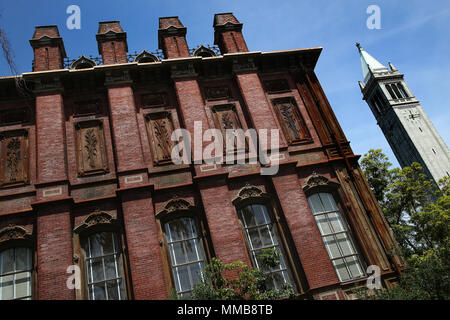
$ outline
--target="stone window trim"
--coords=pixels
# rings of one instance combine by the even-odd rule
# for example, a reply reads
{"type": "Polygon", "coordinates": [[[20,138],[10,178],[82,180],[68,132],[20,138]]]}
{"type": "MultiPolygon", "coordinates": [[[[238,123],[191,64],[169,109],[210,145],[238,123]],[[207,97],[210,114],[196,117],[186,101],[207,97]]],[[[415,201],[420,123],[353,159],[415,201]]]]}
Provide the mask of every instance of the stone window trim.
{"type": "Polygon", "coordinates": [[[299,258],[296,252],[295,245],[292,240],[286,223],[280,214],[280,212],[274,198],[271,194],[265,192],[257,186],[247,184],[239,190],[235,198],[233,198],[232,203],[234,207],[236,216],[241,227],[241,233],[245,243],[248,259],[254,264],[251,256],[250,249],[242,221],[239,218],[238,212],[246,206],[254,204],[259,204],[263,205],[267,208],[273,224],[276,226],[276,230],[279,237],[279,243],[293,280],[294,289],[298,295],[302,295],[307,287],[306,280],[299,258]]]}
{"type": "Polygon", "coordinates": [[[89,214],[83,221],[74,227],[72,235],[73,251],[73,264],[79,267],[81,271],[81,285],[80,289],[75,289],[76,300],[88,300],[89,298],[87,273],[86,258],[86,254],[81,244],[81,239],[101,232],[111,232],[116,233],[121,245],[120,251],[121,255],[121,260],[123,267],[123,276],[125,292],[125,298],[129,300],[132,296],[131,284],[129,277],[129,272],[128,253],[126,245],[122,223],[114,216],[108,212],[102,211],[97,209],[89,214]]]}
{"type": "Polygon", "coordinates": [[[165,223],[176,220],[180,218],[192,218],[195,222],[203,249],[204,257],[204,265],[208,264],[211,258],[215,256],[205,216],[198,208],[189,201],[185,199],[177,197],[175,194],[171,199],[165,202],[160,210],[154,214],[158,224],[159,234],[159,242],[161,249],[161,255],[163,259],[164,273],[167,279],[169,289],[176,291],[175,279],[172,271],[172,267],[169,244],[167,240],[165,229],[165,223]]]}
{"type": "Polygon", "coordinates": [[[31,259],[31,299],[35,298],[37,286],[37,261],[36,244],[34,236],[33,228],[29,228],[22,225],[14,224],[10,224],[0,229],[0,251],[9,250],[7,249],[22,247],[30,249],[32,254],[31,259]]]}
{"type": "Polygon", "coordinates": [[[30,148],[29,133],[28,129],[18,129],[14,130],[4,131],[0,132],[0,188],[17,186],[29,184],[30,178],[30,165],[29,161],[30,153],[30,148]],[[6,146],[6,139],[11,139],[19,142],[19,145],[16,143],[8,147],[12,140],[6,146]],[[8,168],[10,173],[10,178],[7,177],[7,172],[8,168]],[[15,172],[14,176],[11,176],[11,169],[15,172]],[[14,148],[16,150],[7,150],[14,148]]]}
{"type": "MultiPolygon", "coordinates": [[[[101,119],[96,119],[94,120],[87,120],[74,122],[75,148],[77,171],[79,177],[83,177],[92,175],[109,173],[109,167],[105,134],[103,120],[101,119]],[[82,134],[83,129],[87,129],[89,128],[97,132],[97,134],[90,136],[91,140],[83,149],[82,134]],[[86,166],[84,157],[90,158],[91,156],[100,157],[100,161],[96,163],[90,168],[86,166]],[[95,138],[98,137],[98,140],[95,138]]],[[[89,137],[84,137],[86,139],[89,137]]]]}

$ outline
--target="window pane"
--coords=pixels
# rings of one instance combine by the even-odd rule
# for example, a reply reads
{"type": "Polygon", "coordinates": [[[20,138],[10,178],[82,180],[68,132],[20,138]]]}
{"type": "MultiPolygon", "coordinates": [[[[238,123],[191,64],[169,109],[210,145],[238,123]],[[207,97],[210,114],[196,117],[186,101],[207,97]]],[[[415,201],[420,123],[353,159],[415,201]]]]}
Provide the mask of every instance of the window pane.
{"type": "Polygon", "coordinates": [[[315,215],[315,219],[322,235],[326,235],[332,233],[332,231],[329,225],[327,218],[327,214],[322,214],[318,215],[315,215]]]}
{"type": "Polygon", "coordinates": [[[24,272],[16,274],[15,286],[16,285],[15,289],[16,293],[16,297],[14,298],[19,298],[31,295],[31,273],[29,272],[24,272]]]}
{"type": "Polygon", "coordinates": [[[356,255],[355,256],[349,257],[345,258],[353,278],[360,277],[364,276],[364,273],[361,267],[361,265],[359,260],[356,255]]]}
{"type": "Polygon", "coordinates": [[[332,226],[334,232],[339,232],[347,230],[345,228],[345,227],[344,223],[341,217],[339,212],[333,212],[328,214],[328,217],[332,226]]]}
{"type": "Polygon", "coordinates": [[[90,243],[90,257],[98,257],[102,255],[101,247],[102,245],[102,237],[100,233],[98,233],[89,237],[90,243]]]}
{"type": "Polygon", "coordinates": [[[14,248],[10,248],[12,249],[5,250],[1,252],[2,257],[1,262],[2,268],[1,266],[2,274],[6,274],[14,271],[14,248]]]}
{"type": "Polygon", "coordinates": [[[108,298],[108,300],[119,300],[118,286],[116,280],[112,280],[107,282],[108,298]]]}
{"type": "Polygon", "coordinates": [[[343,255],[349,255],[354,254],[356,253],[350,240],[347,234],[346,233],[342,233],[336,235],[337,240],[342,251],[343,255]]]}
{"type": "Polygon", "coordinates": [[[247,207],[242,209],[241,211],[243,218],[245,227],[251,227],[256,225],[256,222],[254,214],[252,210],[251,211],[251,206],[247,206],[247,207]]]}
{"type": "Polygon", "coordinates": [[[106,295],[104,283],[99,284],[93,285],[93,290],[94,300],[106,300],[106,295]]]}
{"type": "Polygon", "coordinates": [[[277,241],[275,236],[273,232],[273,228],[272,225],[268,225],[261,228],[260,231],[263,244],[263,246],[267,246],[275,244],[277,244],[277,241]]]}
{"type": "Polygon", "coordinates": [[[176,265],[186,263],[186,260],[184,252],[183,243],[181,242],[175,242],[177,243],[170,244],[170,248],[173,261],[173,264],[176,265]]]}
{"type": "Polygon", "coordinates": [[[116,278],[117,277],[115,263],[116,262],[115,255],[110,255],[112,256],[105,257],[104,260],[105,269],[106,279],[116,278]]]}
{"type": "Polygon", "coordinates": [[[30,251],[28,248],[22,247],[20,248],[15,248],[16,260],[16,271],[23,271],[31,269],[30,264],[30,251]]]}
{"type": "Polygon", "coordinates": [[[321,202],[318,194],[314,194],[310,196],[309,195],[308,200],[309,204],[311,208],[313,214],[317,213],[324,212],[324,210],[323,206],[321,202]]]}
{"type": "Polygon", "coordinates": [[[199,260],[201,257],[198,256],[199,252],[198,243],[198,239],[193,239],[185,242],[186,252],[188,260],[188,262],[191,262],[199,260]]]}
{"type": "Polygon", "coordinates": [[[13,294],[13,283],[14,275],[7,275],[9,276],[5,276],[1,277],[0,284],[0,295],[2,300],[7,300],[12,299],[14,298],[13,294]]]}
{"type": "Polygon", "coordinates": [[[203,278],[202,277],[203,264],[201,263],[198,263],[191,265],[190,269],[193,283],[194,286],[202,281],[203,278]]]}
{"type": "Polygon", "coordinates": [[[335,238],[334,240],[334,236],[327,236],[323,238],[324,240],[325,245],[327,249],[331,259],[333,259],[341,256],[335,238]]]}
{"type": "Polygon", "coordinates": [[[350,276],[347,270],[343,259],[338,259],[333,261],[333,265],[334,265],[339,278],[341,281],[345,281],[350,280],[350,276]]]}
{"type": "Polygon", "coordinates": [[[170,238],[167,240],[170,242],[181,240],[188,237],[189,233],[189,229],[190,227],[186,220],[187,219],[178,219],[170,222],[167,225],[169,229],[170,238]]]}
{"type": "Polygon", "coordinates": [[[253,228],[248,230],[248,234],[250,238],[251,249],[256,249],[261,247],[262,246],[262,242],[260,238],[259,232],[257,228],[253,228]]]}
{"type": "Polygon", "coordinates": [[[337,211],[338,209],[336,204],[332,195],[328,193],[320,193],[319,195],[325,210],[326,211],[337,211]]]}
{"type": "Polygon", "coordinates": [[[89,260],[88,268],[89,274],[89,282],[96,282],[104,280],[104,275],[102,259],[100,258],[97,258],[89,260]]]}
{"type": "Polygon", "coordinates": [[[177,267],[175,268],[175,272],[179,278],[178,280],[179,282],[179,286],[180,286],[178,291],[186,291],[191,289],[191,288],[188,271],[188,266],[183,266],[181,267],[177,267]]]}
{"type": "Polygon", "coordinates": [[[105,232],[101,233],[101,240],[103,251],[103,255],[111,254],[114,253],[113,238],[113,233],[109,232],[105,232]]]}

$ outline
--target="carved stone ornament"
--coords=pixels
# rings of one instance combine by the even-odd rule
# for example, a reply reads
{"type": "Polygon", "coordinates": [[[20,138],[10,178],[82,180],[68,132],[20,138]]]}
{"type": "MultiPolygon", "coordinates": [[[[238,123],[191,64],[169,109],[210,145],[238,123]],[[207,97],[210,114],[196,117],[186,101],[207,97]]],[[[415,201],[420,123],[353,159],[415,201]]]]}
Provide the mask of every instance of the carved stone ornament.
{"type": "Polygon", "coordinates": [[[97,65],[95,61],[89,58],[87,58],[84,54],[82,55],[70,65],[70,69],[82,69],[91,68],[97,65]]]}
{"type": "Polygon", "coordinates": [[[143,50],[139,55],[138,54],[134,60],[135,62],[142,63],[157,62],[160,60],[153,54],[152,54],[145,50],[143,50]]]}
{"type": "Polygon", "coordinates": [[[175,212],[185,212],[194,210],[195,206],[190,203],[189,201],[179,198],[175,198],[168,201],[167,201],[163,207],[163,209],[156,213],[156,218],[161,218],[175,212]]]}
{"type": "Polygon", "coordinates": [[[336,188],[340,185],[338,183],[331,181],[327,178],[314,172],[305,180],[303,187],[303,189],[305,193],[309,192],[314,189],[320,187],[336,188]]]}
{"type": "Polygon", "coordinates": [[[7,241],[14,240],[29,240],[31,237],[32,233],[24,228],[25,227],[10,224],[6,227],[0,230],[0,243],[3,243],[7,241]]]}
{"type": "Polygon", "coordinates": [[[104,225],[114,225],[118,222],[117,221],[113,216],[106,212],[97,210],[90,214],[81,224],[74,228],[75,232],[79,233],[95,226],[104,225]]]}
{"type": "Polygon", "coordinates": [[[260,189],[255,186],[252,186],[248,184],[247,185],[240,189],[238,193],[237,197],[232,200],[233,205],[238,205],[238,204],[247,200],[254,199],[269,199],[270,195],[264,192],[260,189]]]}

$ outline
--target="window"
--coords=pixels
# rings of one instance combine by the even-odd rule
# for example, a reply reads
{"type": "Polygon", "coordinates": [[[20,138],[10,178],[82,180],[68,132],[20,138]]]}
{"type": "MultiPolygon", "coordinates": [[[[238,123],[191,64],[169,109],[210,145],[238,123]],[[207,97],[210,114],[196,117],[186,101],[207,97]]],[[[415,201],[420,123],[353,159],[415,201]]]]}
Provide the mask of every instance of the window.
{"type": "Polygon", "coordinates": [[[173,279],[178,296],[182,298],[189,298],[196,284],[203,280],[203,269],[205,265],[205,255],[203,246],[196,220],[190,217],[182,217],[168,221],[164,225],[164,229],[170,257],[173,279]]]}
{"type": "Polygon", "coordinates": [[[32,252],[30,248],[24,247],[17,247],[4,250],[0,252],[0,300],[10,300],[15,299],[28,300],[32,300],[32,252]]]}
{"type": "Polygon", "coordinates": [[[269,276],[269,280],[268,287],[272,289],[280,289],[285,283],[293,285],[293,282],[284,257],[283,252],[278,237],[277,227],[272,221],[266,206],[261,204],[251,204],[244,207],[238,211],[239,217],[242,222],[250,252],[250,253],[254,266],[262,271],[269,276]],[[266,248],[272,248],[278,251],[281,255],[280,264],[273,268],[262,267],[258,257],[266,248]]]}
{"type": "Polygon", "coordinates": [[[348,281],[354,279],[360,278],[365,276],[360,258],[356,250],[347,228],[346,224],[342,219],[341,214],[331,193],[317,193],[308,197],[308,201],[323,239],[324,243],[337,274],[341,282],[348,281]]]}
{"type": "Polygon", "coordinates": [[[87,275],[87,281],[89,297],[90,300],[122,300],[126,299],[125,285],[124,281],[123,262],[121,250],[121,243],[116,232],[100,232],[89,235],[83,238],[82,244],[85,254],[85,263],[87,275]]]}
{"type": "Polygon", "coordinates": [[[395,83],[387,84],[386,87],[392,99],[395,99],[408,98],[408,95],[402,84],[399,82],[400,83],[395,83]]]}

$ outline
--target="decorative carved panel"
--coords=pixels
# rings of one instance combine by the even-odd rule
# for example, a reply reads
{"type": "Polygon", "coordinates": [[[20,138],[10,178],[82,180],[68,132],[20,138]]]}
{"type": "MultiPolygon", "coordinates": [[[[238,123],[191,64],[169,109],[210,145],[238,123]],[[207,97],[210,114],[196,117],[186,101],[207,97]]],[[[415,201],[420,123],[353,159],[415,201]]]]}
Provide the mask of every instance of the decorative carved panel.
{"type": "Polygon", "coordinates": [[[88,175],[109,172],[103,127],[103,122],[99,120],[91,121],[79,122],[75,124],[76,149],[78,172],[79,176],[84,176],[88,175]]]}
{"type": "Polygon", "coordinates": [[[228,86],[219,86],[215,87],[206,87],[205,90],[207,100],[212,100],[227,99],[230,97],[230,93],[229,88],[228,86]]]}
{"type": "Polygon", "coordinates": [[[81,116],[94,115],[100,113],[100,106],[98,101],[85,101],[81,102],[76,102],[74,108],[74,115],[77,116],[81,116]]]}
{"type": "Polygon", "coordinates": [[[155,164],[162,164],[166,163],[171,162],[171,154],[174,143],[171,139],[172,133],[174,129],[173,121],[169,112],[158,112],[156,113],[150,113],[146,115],[147,123],[147,128],[148,134],[150,141],[150,146],[152,150],[153,158],[155,164]]]}
{"type": "Polygon", "coordinates": [[[17,130],[0,133],[0,187],[7,186],[24,184],[28,183],[29,159],[29,149],[28,132],[25,130],[17,130]]]}
{"type": "MultiPolygon", "coordinates": [[[[227,138],[234,138],[232,137],[226,137],[226,129],[242,129],[242,126],[238,116],[236,108],[234,104],[227,104],[225,105],[220,105],[212,107],[212,111],[214,123],[216,128],[221,130],[224,140],[224,149],[226,146],[227,138]]],[[[233,144],[235,145],[235,149],[237,149],[237,141],[233,144]]],[[[247,141],[245,141],[245,148],[247,148],[247,141]]]]}
{"type": "Polygon", "coordinates": [[[29,109],[27,108],[16,108],[18,109],[14,109],[4,110],[0,111],[0,125],[10,125],[24,123],[28,122],[29,118],[29,109]]]}
{"type": "Polygon", "coordinates": [[[165,95],[161,93],[154,93],[152,94],[147,94],[142,96],[142,106],[143,108],[154,107],[158,107],[165,106],[166,102],[165,95]]]}
{"type": "Polygon", "coordinates": [[[304,142],[311,140],[311,136],[302,117],[299,112],[296,102],[293,98],[287,97],[289,98],[284,98],[276,99],[272,100],[277,116],[283,130],[285,136],[289,143],[292,144],[304,142]]]}
{"type": "Polygon", "coordinates": [[[264,81],[264,85],[266,89],[266,91],[270,93],[274,93],[290,91],[290,88],[288,83],[286,79],[275,79],[277,80],[272,80],[264,81]]]}

